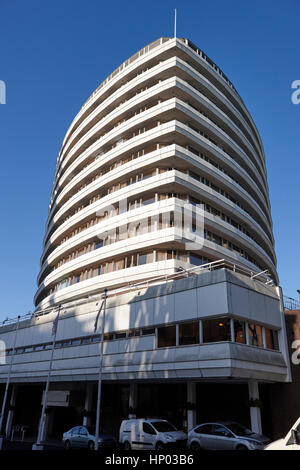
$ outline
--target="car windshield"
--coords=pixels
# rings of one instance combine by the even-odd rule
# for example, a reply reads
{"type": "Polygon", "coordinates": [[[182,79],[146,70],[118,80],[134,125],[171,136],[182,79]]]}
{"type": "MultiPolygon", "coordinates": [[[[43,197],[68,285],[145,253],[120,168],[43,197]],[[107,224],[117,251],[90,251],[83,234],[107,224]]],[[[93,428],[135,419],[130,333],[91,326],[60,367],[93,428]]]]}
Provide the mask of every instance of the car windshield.
{"type": "Polygon", "coordinates": [[[236,423],[228,423],[230,424],[226,424],[226,427],[232,431],[235,434],[239,436],[245,436],[254,434],[253,432],[244,426],[240,424],[236,423]]]}
{"type": "Polygon", "coordinates": [[[159,432],[166,432],[177,431],[177,429],[170,423],[166,421],[158,421],[156,422],[151,422],[152,426],[159,432]]]}

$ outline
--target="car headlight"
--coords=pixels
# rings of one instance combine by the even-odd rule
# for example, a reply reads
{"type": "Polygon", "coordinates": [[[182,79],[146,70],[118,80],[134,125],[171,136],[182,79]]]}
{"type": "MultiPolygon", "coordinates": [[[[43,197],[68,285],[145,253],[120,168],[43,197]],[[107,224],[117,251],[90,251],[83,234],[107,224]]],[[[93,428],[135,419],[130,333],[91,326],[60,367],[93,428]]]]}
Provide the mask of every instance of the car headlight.
{"type": "Polygon", "coordinates": [[[166,440],[171,441],[175,441],[175,438],[173,436],[167,435],[165,436],[166,440]]]}
{"type": "Polygon", "coordinates": [[[248,444],[251,449],[256,449],[262,447],[262,443],[258,441],[247,441],[248,444]]]}

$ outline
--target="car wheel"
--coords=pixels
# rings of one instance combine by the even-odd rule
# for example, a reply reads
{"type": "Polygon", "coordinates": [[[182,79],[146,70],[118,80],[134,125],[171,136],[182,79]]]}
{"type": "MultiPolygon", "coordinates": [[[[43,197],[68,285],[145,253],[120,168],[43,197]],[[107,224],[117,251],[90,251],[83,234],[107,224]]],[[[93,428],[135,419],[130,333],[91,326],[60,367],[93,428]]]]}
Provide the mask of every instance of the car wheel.
{"type": "Polygon", "coordinates": [[[88,449],[90,450],[94,450],[94,442],[93,441],[89,441],[88,444],[88,449]]]}
{"type": "Polygon", "coordinates": [[[165,448],[164,447],[163,443],[159,441],[156,445],[155,448],[157,451],[161,451],[165,448]]]}
{"type": "Polygon", "coordinates": [[[127,441],[125,441],[123,445],[124,452],[125,451],[129,451],[131,450],[131,446],[129,442],[127,441]]]}
{"type": "Polygon", "coordinates": [[[241,450],[244,451],[249,449],[247,447],[243,445],[238,445],[240,446],[237,446],[236,450],[241,450]]]}
{"type": "Polygon", "coordinates": [[[190,450],[193,452],[199,452],[201,449],[200,444],[194,441],[195,442],[192,442],[190,446],[190,450]]]}
{"type": "Polygon", "coordinates": [[[64,445],[65,450],[70,450],[71,448],[71,444],[69,440],[67,440],[64,445]]]}

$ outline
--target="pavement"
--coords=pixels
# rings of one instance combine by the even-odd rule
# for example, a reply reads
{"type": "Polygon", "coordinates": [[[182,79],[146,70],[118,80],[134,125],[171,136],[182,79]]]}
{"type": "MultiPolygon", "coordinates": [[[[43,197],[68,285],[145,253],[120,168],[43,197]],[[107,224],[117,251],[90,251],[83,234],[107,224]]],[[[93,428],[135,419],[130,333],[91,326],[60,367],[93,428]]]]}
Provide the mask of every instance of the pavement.
{"type": "MultiPolygon", "coordinates": [[[[14,451],[18,450],[23,451],[31,451],[32,449],[32,445],[36,442],[33,440],[28,440],[20,441],[16,440],[12,441],[5,440],[3,446],[3,450],[10,451],[14,451]]],[[[44,447],[44,450],[64,450],[64,449],[60,441],[48,441],[50,442],[43,443],[44,447]]]]}

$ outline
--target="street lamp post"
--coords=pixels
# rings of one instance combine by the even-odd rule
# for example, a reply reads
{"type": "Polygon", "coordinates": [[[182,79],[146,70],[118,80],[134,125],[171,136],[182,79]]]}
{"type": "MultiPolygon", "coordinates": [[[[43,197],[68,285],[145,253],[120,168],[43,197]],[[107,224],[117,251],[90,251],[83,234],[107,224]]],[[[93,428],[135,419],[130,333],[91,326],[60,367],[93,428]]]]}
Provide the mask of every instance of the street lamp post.
{"type": "Polygon", "coordinates": [[[96,424],[95,437],[95,441],[94,450],[98,451],[99,443],[99,435],[100,415],[101,399],[102,377],[103,355],[104,335],[105,319],[106,305],[107,293],[107,289],[105,289],[104,292],[103,310],[103,314],[101,332],[100,355],[99,373],[98,378],[97,402],[96,424]]]}
{"type": "Polygon", "coordinates": [[[53,323],[52,333],[53,337],[52,347],[49,367],[46,385],[43,401],[42,411],[39,425],[37,441],[36,443],[32,445],[32,450],[43,450],[43,445],[42,447],[41,442],[44,437],[44,433],[46,416],[45,412],[46,410],[47,400],[49,388],[51,372],[52,370],[53,358],[55,346],[57,331],[59,317],[61,306],[59,304],[57,315],[53,323]]]}

